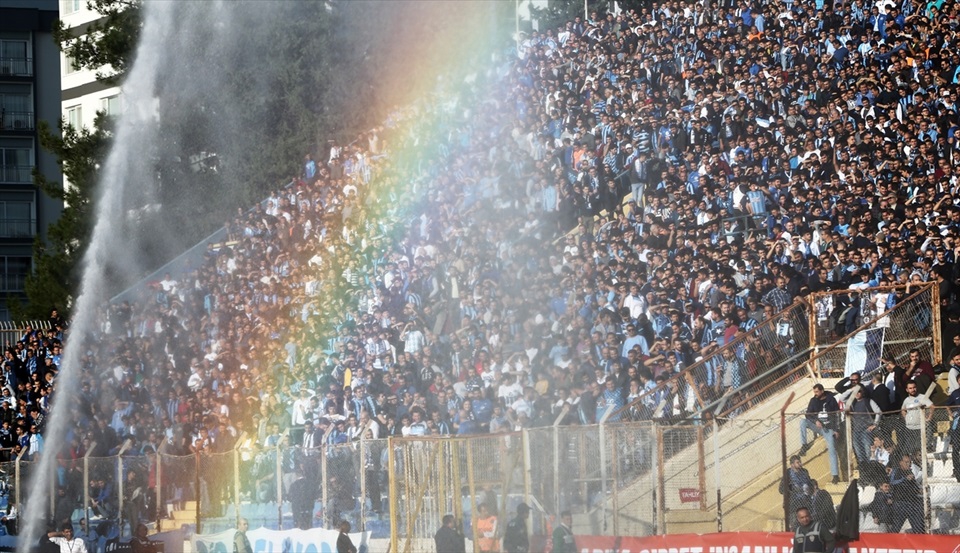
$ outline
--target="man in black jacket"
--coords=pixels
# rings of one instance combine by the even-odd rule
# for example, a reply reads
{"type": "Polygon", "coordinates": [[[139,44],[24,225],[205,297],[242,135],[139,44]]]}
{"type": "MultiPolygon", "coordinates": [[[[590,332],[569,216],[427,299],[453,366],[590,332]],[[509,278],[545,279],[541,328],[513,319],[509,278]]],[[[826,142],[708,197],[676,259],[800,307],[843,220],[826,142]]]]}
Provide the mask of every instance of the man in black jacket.
{"type": "Polygon", "coordinates": [[[443,525],[435,534],[436,553],[465,553],[465,543],[464,536],[456,529],[456,520],[454,516],[448,514],[443,517],[443,525]]]}
{"type": "Polygon", "coordinates": [[[814,521],[820,522],[829,530],[833,531],[836,526],[836,512],[831,495],[826,491],[819,488],[817,480],[811,479],[811,515],[814,521]]]}
{"type": "Polygon", "coordinates": [[[529,542],[526,523],[530,509],[526,503],[520,503],[517,508],[517,514],[515,518],[510,521],[507,527],[503,543],[503,550],[507,553],[528,553],[529,549],[529,542]]]}
{"type": "Polygon", "coordinates": [[[813,396],[810,400],[805,416],[802,420],[800,426],[802,446],[800,452],[801,456],[807,453],[812,445],[807,439],[807,431],[811,430],[816,434],[824,436],[829,455],[830,467],[834,485],[839,482],[839,464],[836,443],[840,435],[839,416],[840,408],[833,394],[825,391],[822,384],[818,383],[813,386],[813,396]]]}

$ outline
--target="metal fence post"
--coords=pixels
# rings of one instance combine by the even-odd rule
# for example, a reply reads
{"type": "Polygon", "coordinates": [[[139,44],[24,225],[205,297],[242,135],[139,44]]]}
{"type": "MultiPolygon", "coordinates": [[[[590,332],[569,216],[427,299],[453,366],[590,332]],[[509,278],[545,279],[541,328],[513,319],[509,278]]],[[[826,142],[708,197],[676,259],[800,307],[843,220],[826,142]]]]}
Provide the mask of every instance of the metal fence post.
{"type": "Polygon", "coordinates": [[[714,466],[715,492],[717,507],[717,532],[722,534],[723,530],[722,498],[720,472],[719,435],[719,426],[716,417],[712,418],[713,440],[714,466]]]}
{"type": "Polygon", "coordinates": [[[815,376],[815,378],[819,378],[818,362],[817,357],[819,346],[816,332],[817,328],[816,301],[817,296],[815,292],[806,298],[809,303],[808,308],[808,339],[810,346],[810,370],[815,376]]]}
{"type": "Polygon", "coordinates": [[[201,533],[201,499],[202,495],[201,490],[201,479],[200,475],[201,467],[201,453],[199,447],[195,453],[195,501],[195,521],[196,527],[195,531],[197,534],[201,533]]]}
{"type": "MultiPolygon", "coordinates": [[[[929,494],[930,485],[928,477],[930,473],[927,470],[928,463],[927,438],[928,425],[930,421],[926,420],[926,412],[922,416],[922,423],[920,431],[921,455],[922,487],[921,485],[922,494],[924,523],[927,535],[932,533],[931,516],[931,512],[929,500],[930,492],[929,494]]],[[[933,408],[924,408],[923,411],[926,411],[933,408]]]]}
{"type": "Polygon", "coordinates": [[[619,455],[619,441],[616,428],[612,448],[612,481],[611,497],[613,528],[613,536],[619,535],[619,500],[618,496],[619,482],[619,468],[620,464],[619,455]]]}
{"type": "MultiPolygon", "coordinates": [[[[158,531],[163,531],[161,521],[164,514],[160,511],[164,505],[162,498],[163,494],[163,472],[162,468],[163,464],[162,460],[168,441],[164,439],[157,450],[156,455],[156,492],[155,503],[156,527],[158,531]]],[[[85,481],[85,490],[87,485],[85,481]]]]}
{"type": "MultiPolygon", "coordinates": [[[[118,517],[120,521],[118,529],[122,537],[123,531],[123,525],[122,523],[124,511],[124,492],[125,476],[123,466],[123,455],[132,445],[132,441],[128,439],[123,444],[117,455],[118,500],[118,517]]],[[[128,521],[130,525],[131,537],[135,531],[134,521],[128,521]]]]}
{"type": "Polygon", "coordinates": [[[388,474],[389,502],[388,509],[390,525],[390,543],[389,550],[394,552],[398,551],[398,520],[399,514],[398,509],[399,503],[397,485],[395,453],[393,447],[393,437],[388,436],[387,440],[388,454],[388,474]]]}
{"type": "Polygon", "coordinates": [[[656,534],[666,534],[665,511],[666,504],[665,497],[665,483],[663,478],[664,470],[665,456],[663,440],[664,440],[664,427],[657,425],[657,457],[655,481],[658,483],[655,504],[657,516],[657,523],[656,534]]]}
{"type": "Polygon", "coordinates": [[[237,441],[233,449],[234,465],[234,477],[233,481],[234,491],[235,523],[237,527],[239,527],[240,515],[240,506],[241,480],[240,476],[241,462],[240,446],[246,441],[242,438],[245,434],[237,441]]]}
{"type": "Polygon", "coordinates": [[[939,286],[936,285],[931,287],[931,320],[933,332],[931,336],[932,340],[933,358],[932,363],[936,365],[942,362],[942,344],[940,331],[941,325],[940,295],[939,286]]]}
{"type": "Polygon", "coordinates": [[[276,446],[275,467],[276,494],[277,502],[278,528],[282,528],[283,513],[282,510],[283,495],[282,478],[282,445],[285,441],[287,435],[286,430],[277,442],[276,446]]]}
{"type": "Polygon", "coordinates": [[[795,397],[795,392],[791,392],[780,411],[781,456],[782,470],[781,476],[784,490],[783,497],[784,531],[790,531],[790,519],[791,489],[789,485],[788,461],[786,443],[786,410],[795,397]]]}
{"type": "MultiPolygon", "coordinates": [[[[93,442],[84,454],[83,461],[83,490],[84,500],[83,507],[85,524],[88,529],[89,527],[89,506],[90,502],[89,489],[89,459],[92,452],[96,447],[96,442],[93,442]]],[[[18,480],[17,485],[17,502],[19,505],[19,458],[18,456],[17,473],[18,480]]]]}
{"type": "Polygon", "coordinates": [[[471,526],[473,549],[475,553],[479,550],[479,535],[477,522],[478,520],[478,509],[476,501],[476,489],[474,475],[474,468],[473,453],[470,441],[465,441],[466,453],[468,490],[470,495],[471,519],[471,526]]]}
{"type": "MultiPolygon", "coordinates": [[[[329,519],[329,515],[326,511],[326,506],[330,504],[330,499],[328,495],[328,458],[330,445],[325,443],[322,445],[321,466],[321,492],[324,503],[324,518],[329,519]]],[[[334,520],[329,520],[329,522],[335,525],[339,522],[334,520]]]]}
{"type": "Polygon", "coordinates": [[[562,511],[561,506],[561,494],[560,487],[561,483],[560,474],[560,463],[561,455],[560,448],[559,429],[558,422],[553,425],[552,431],[553,443],[553,485],[555,509],[553,513],[558,514],[562,511]]]}
{"type": "Polygon", "coordinates": [[[366,507],[367,495],[366,469],[365,466],[368,445],[365,436],[366,430],[362,429],[359,436],[358,453],[360,485],[360,513],[359,520],[360,531],[365,531],[365,519],[367,511],[366,507]]]}
{"type": "Polygon", "coordinates": [[[528,433],[527,429],[522,429],[520,436],[522,450],[523,472],[524,502],[529,505],[531,502],[532,489],[531,482],[530,473],[532,469],[531,465],[530,444],[528,437],[528,433]]]}
{"type": "MultiPolygon", "coordinates": [[[[118,530],[122,538],[123,534],[124,502],[124,483],[123,459],[122,454],[117,456],[117,464],[116,468],[117,472],[118,488],[118,514],[119,526],[118,530]]],[[[132,521],[130,521],[131,527],[131,537],[135,531],[132,521]]]]}
{"type": "MultiPolygon", "coordinates": [[[[855,456],[853,448],[854,437],[852,433],[852,424],[851,419],[855,414],[848,412],[845,415],[845,438],[846,460],[846,471],[847,481],[851,480],[853,473],[853,459],[855,456]]],[[[854,392],[853,397],[856,397],[856,392],[854,392]]]]}
{"type": "MultiPolygon", "coordinates": [[[[21,476],[21,464],[23,456],[27,453],[27,448],[23,448],[16,459],[15,470],[15,477],[16,493],[15,497],[17,512],[22,514],[22,496],[21,491],[22,487],[21,476]]],[[[17,527],[20,528],[20,521],[23,517],[18,516],[17,521],[17,527]]]]}

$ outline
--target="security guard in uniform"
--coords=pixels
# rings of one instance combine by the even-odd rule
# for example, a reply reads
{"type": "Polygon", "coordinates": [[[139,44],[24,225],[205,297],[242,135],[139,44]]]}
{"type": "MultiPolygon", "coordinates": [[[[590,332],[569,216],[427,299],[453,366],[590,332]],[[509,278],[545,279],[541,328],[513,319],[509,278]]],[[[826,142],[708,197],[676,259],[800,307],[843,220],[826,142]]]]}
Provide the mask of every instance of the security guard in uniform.
{"type": "Polygon", "coordinates": [[[828,528],[824,527],[820,522],[814,522],[808,508],[802,507],[796,510],[796,515],[798,526],[795,532],[793,553],[833,553],[835,545],[835,538],[828,528]]]}
{"type": "Polygon", "coordinates": [[[552,553],[576,553],[576,546],[572,529],[572,514],[568,511],[561,512],[561,524],[554,529],[552,535],[553,544],[552,553]]]}

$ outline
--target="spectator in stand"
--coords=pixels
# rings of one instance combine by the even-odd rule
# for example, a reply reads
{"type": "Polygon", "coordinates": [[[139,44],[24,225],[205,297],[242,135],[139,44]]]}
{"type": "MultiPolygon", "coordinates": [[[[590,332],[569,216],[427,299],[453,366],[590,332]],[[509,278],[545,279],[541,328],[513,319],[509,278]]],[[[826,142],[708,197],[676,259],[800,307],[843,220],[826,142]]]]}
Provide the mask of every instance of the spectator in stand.
{"type": "Polygon", "coordinates": [[[899,452],[906,455],[912,455],[919,452],[921,448],[921,432],[927,432],[927,427],[934,414],[933,404],[927,396],[918,393],[917,384],[910,380],[906,385],[907,396],[904,400],[901,408],[902,424],[899,429],[903,430],[903,437],[898,440],[899,452]]]}
{"type": "MultiPolygon", "coordinates": [[[[851,5],[842,5],[818,22],[801,3],[760,0],[750,9],[755,28],[724,10],[681,10],[661,1],[608,20],[578,21],[550,37],[538,34],[525,40],[510,70],[478,81],[458,104],[484,108],[444,112],[444,148],[425,154],[440,96],[393,112],[388,124],[353,144],[330,143],[290,169],[302,177],[270,192],[268,200],[226,222],[226,237],[196,266],[169,272],[137,301],[102,308],[98,336],[78,367],[89,386],[75,429],[106,453],[117,446],[129,426],[139,452],[153,430],[171,453],[186,454],[206,415],[257,431],[259,443],[274,446],[288,429],[299,446],[301,418],[287,409],[305,395],[332,400],[336,420],[347,415],[345,389],[362,380],[383,436],[403,432],[400,420],[422,401],[459,433],[482,432],[485,415],[468,383],[479,375],[486,398],[520,426],[540,424],[553,406],[568,400],[577,407],[564,422],[595,422],[600,391],[595,370],[636,401],[630,417],[691,416],[686,380],[669,378],[702,359],[693,385],[706,401],[737,386],[730,362],[751,378],[761,356],[770,367],[791,354],[790,331],[765,337],[780,345],[760,351],[746,339],[731,360],[717,349],[767,321],[795,298],[813,290],[861,288],[864,281],[937,282],[946,308],[956,305],[956,257],[960,252],[959,141],[952,136],[960,124],[952,47],[957,7],[950,3],[881,25],[851,5]],[[116,400],[131,407],[112,425],[116,400]],[[847,47],[833,46],[835,30],[842,29],[847,47]],[[630,369],[639,377],[638,394],[631,389],[630,369]],[[396,194],[401,181],[419,193],[396,194]],[[150,399],[167,398],[158,412],[150,399]]],[[[26,437],[32,414],[18,414],[21,401],[42,406],[56,386],[56,347],[65,337],[61,328],[45,334],[30,327],[0,362],[15,407],[5,416],[26,437]]],[[[828,329],[839,336],[860,318],[868,301],[859,301],[828,329]]],[[[932,332],[930,318],[918,314],[912,323],[932,332]]],[[[887,311],[904,297],[892,294],[882,305],[887,311]]],[[[827,435],[816,416],[805,427],[827,435]]]]}
{"type": "Polygon", "coordinates": [[[833,532],[836,526],[836,510],[831,495],[827,491],[820,489],[817,480],[811,478],[810,485],[810,509],[811,515],[814,521],[819,522],[826,528],[833,532]]]}
{"type": "Polygon", "coordinates": [[[893,517],[891,529],[899,531],[905,521],[909,521],[912,533],[925,533],[925,526],[923,510],[923,501],[921,489],[922,477],[922,471],[913,461],[910,455],[902,454],[897,464],[890,472],[890,482],[893,498],[893,517]]]}
{"type": "Polygon", "coordinates": [[[839,466],[836,448],[836,441],[839,436],[839,420],[840,408],[832,393],[826,392],[822,384],[818,383],[813,385],[813,396],[809,401],[805,416],[801,421],[800,429],[802,446],[800,452],[801,457],[807,453],[812,445],[808,440],[807,434],[808,430],[823,437],[827,447],[830,463],[830,468],[834,484],[839,483],[839,466]]]}

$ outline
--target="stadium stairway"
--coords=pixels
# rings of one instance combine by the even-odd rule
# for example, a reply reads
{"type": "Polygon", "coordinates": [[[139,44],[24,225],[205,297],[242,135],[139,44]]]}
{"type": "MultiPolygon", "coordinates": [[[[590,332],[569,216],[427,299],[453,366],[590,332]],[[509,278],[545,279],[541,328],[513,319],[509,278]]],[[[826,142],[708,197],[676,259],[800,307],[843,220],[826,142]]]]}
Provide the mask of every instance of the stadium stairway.
{"type": "MultiPolygon", "coordinates": [[[[783,530],[783,499],[778,490],[783,467],[780,413],[792,392],[796,396],[787,410],[786,433],[786,452],[789,456],[800,452],[799,424],[815,382],[808,359],[826,364],[873,324],[869,323],[829,344],[810,345],[782,365],[768,369],[763,387],[757,391],[741,388],[745,400],[736,407],[736,415],[722,420],[714,436],[713,423],[702,426],[703,441],[698,443],[695,421],[664,427],[661,440],[668,445],[659,453],[661,474],[645,474],[618,485],[617,490],[598,501],[590,512],[575,518],[575,531],[637,535],[718,531],[717,478],[720,483],[723,530],[783,530]],[[713,465],[719,457],[719,471],[713,465]],[[698,500],[690,501],[691,492],[698,500]],[[663,490],[661,498],[656,487],[663,490]]],[[[811,474],[838,504],[847,487],[846,460],[840,455],[841,480],[833,485],[826,448],[822,438],[814,441],[803,460],[811,474]]],[[[918,303],[904,301],[884,316],[909,320],[918,303]]],[[[888,354],[899,359],[913,346],[902,339],[888,354]]],[[[834,388],[836,380],[820,378],[827,390],[834,388]]],[[[917,294],[917,302],[926,301],[917,294]]]]}
{"type": "MultiPolygon", "coordinates": [[[[782,530],[782,499],[777,490],[781,468],[780,435],[780,410],[792,392],[800,398],[807,398],[813,379],[805,378],[778,392],[739,416],[720,426],[716,442],[711,431],[705,433],[703,450],[695,443],[673,454],[663,465],[663,472],[657,480],[663,480],[664,497],[657,499],[649,478],[638,479],[619,488],[617,492],[617,511],[621,513],[616,526],[617,535],[643,535],[652,533],[651,521],[657,521],[656,533],[713,532],[717,530],[717,518],[713,443],[721,444],[720,474],[722,493],[721,506],[737,506],[723,513],[724,532],[741,528],[757,528],[757,518],[769,519],[763,526],[782,530]],[[699,492],[704,495],[703,502],[682,502],[679,489],[699,488],[701,468],[705,485],[699,492]],[[658,514],[655,510],[657,502],[664,511],[658,514]],[[701,450],[705,456],[701,463],[701,450]],[[779,528],[774,525],[780,519],[779,528]]],[[[601,532],[603,513],[597,509],[577,521],[579,529],[601,532]]],[[[612,531],[613,499],[608,496],[600,508],[607,509],[607,531],[612,531]]],[[[817,459],[825,449],[822,444],[817,444],[806,456],[810,459],[817,459]]],[[[788,434],[799,432],[795,426],[788,424],[788,434]]],[[[806,402],[801,405],[793,408],[803,410],[806,402]]]]}

